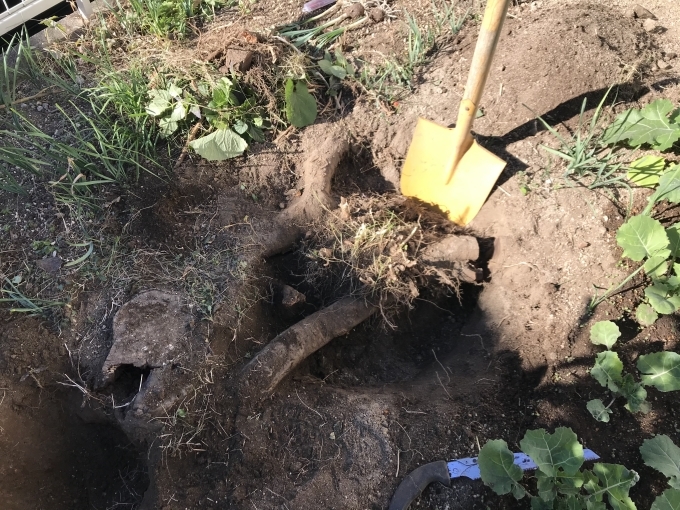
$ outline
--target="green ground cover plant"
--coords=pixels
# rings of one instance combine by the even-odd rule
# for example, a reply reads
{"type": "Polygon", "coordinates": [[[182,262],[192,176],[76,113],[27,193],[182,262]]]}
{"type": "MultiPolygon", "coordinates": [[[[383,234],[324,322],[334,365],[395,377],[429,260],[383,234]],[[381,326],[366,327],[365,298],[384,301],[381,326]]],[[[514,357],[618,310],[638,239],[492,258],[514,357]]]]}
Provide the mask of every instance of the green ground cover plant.
{"type": "Polygon", "coordinates": [[[552,435],[543,429],[527,431],[520,443],[521,450],[531,458],[538,467],[535,473],[536,489],[532,494],[529,488],[521,483],[524,476],[522,469],[514,463],[514,456],[504,440],[489,440],[480,450],[478,460],[482,481],[498,495],[512,494],[518,500],[529,496],[532,510],[603,510],[607,508],[632,510],[636,508],[628,494],[631,487],[639,481],[638,473],[618,464],[595,463],[591,469],[584,469],[584,453],[575,433],[570,428],[560,427],[552,435]]]}
{"type": "Polygon", "coordinates": [[[662,392],[676,391],[680,389],[680,355],[674,352],[668,351],[657,352],[640,356],[636,366],[641,375],[639,383],[632,374],[623,372],[623,364],[618,354],[612,350],[620,337],[621,333],[617,325],[611,321],[600,321],[593,325],[590,332],[590,339],[593,344],[604,346],[606,350],[598,354],[590,373],[602,386],[610,391],[613,397],[610,403],[605,406],[601,399],[590,400],[587,404],[588,410],[597,421],[604,422],[610,421],[611,412],[610,407],[616,399],[620,397],[626,400],[625,406],[628,411],[646,413],[652,408],[647,400],[647,391],[644,387],[653,387],[662,392]]]}
{"type": "Polygon", "coordinates": [[[214,83],[200,82],[190,90],[188,86],[179,86],[175,83],[170,83],[164,88],[153,89],[148,92],[150,100],[145,107],[146,113],[157,120],[161,135],[167,137],[176,132],[182,124],[188,124],[205,119],[208,125],[208,133],[191,141],[189,145],[201,156],[210,161],[219,161],[235,157],[242,154],[248,146],[249,141],[263,142],[265,138],[264,133],[266,111],[259,105],[253,93],[239,83],[237,77],[230,78],[223,76],[214,83]]]}
{"type": "MultiPolygon", "coordinates": [[[[634,510],[638,508],[629,495],[629,490],[640,480],[638,474],[622,465],[596,462],[591,469],[584,469],[584,451],[576,435],[570,428],[560,427],[551,434],[542,429],[527,431],[520,443],[520,449],[536,464],[535,485],[522,484],[525,473],[514,461],[514,455],[504,440],[490,440],[481,448],[478,459],[482,481],[498,495],[512,494],[518,500],[529,497],[531,510],[634,510]]],[[[670,487],[657,497],[651,506],[651,510],[678,510],[680,506],[680,450],[667,435],[659,435],[644,441],[640,448],[644,463],[668,477],[670,487]]]]}
{"type": "MultiPolygon", "coordinates": [[[[627,176],[633,184],[654,189],[643,212],[630,218],[617,230],[616,242],[623,250],[623,257],[642,264],[617,285],[591,301],[591,310],[614,293],[621,289],[640,273],[644,271],[648,281],[644,291],[644,302],[636,309],[636,318],[643,327],[654,323],[660,314],[672,314],[680,308],[680,224],[665,225],[651,215],[660,203],[680,204],[680,164],[668,164],[664,157],[648,155],[633,162],[628,169],[627,176]]],[[[603,140],[610,145],[623,143],[635,147],[646,146],[658,150],[671,150],[680,138],[680,108],[674,109],[669,100],[659,99],[640,109],[630,109],[620,114],[611,126],[604,131],[603,140]]]]}

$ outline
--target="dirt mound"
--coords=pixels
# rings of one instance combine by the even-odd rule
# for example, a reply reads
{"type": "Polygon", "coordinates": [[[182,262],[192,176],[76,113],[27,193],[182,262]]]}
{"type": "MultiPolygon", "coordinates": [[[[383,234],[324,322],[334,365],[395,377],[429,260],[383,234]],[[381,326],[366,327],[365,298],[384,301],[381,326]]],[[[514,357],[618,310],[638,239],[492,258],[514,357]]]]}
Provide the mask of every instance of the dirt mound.
{"type": "MultiPolygon", "coordinates": [[[[650,35],[639,25],[619,11],[595,4],[582,4],[576,6],[538,9],[532,12],[526,9],[519,15],[507,18],[481,105],[482,116],[475,121],[474,131],[484,136],[494,137],[491,143],[502,144],[543,129],[534,118],[542,115],[551,124],[567,120],[577,115],[584,97],[590,97],[589,106],[594,107],[609,87],[616,84],[625,84],[618,91],[619,99],[630,100],[643,81],[648,79],[657,51],[650,35]],[[509,135],[502,141],[494,138],[509,135]]],[[[405,156],[417,118],[424,117],[444,125],[453,125],[463,93],[477,34],[477,27],[472,25],[464,28],[455,44],[432,61],[425,71],[414,94],[400,104],[399,123],[387,117],[378,122],[369,113],[357,112],[350,121],[359,123],[356,129],[370,139],[375,160],[384,176],[398,189],[399,163],[405,156]]],[[[359,111],[367,106],[358,105],[359,111]]]]}

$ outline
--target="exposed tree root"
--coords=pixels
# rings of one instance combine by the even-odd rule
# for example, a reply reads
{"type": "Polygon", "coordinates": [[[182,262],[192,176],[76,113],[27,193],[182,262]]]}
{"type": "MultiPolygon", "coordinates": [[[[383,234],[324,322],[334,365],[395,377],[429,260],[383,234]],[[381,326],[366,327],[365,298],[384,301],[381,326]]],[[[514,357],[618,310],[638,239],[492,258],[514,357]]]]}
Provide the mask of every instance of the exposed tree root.
{"type": "Polygon", "coordinates": [[[345,334],[375,313],[379,308],[362,300],[347,297],[307,317],[289,328],[275,338],[254,357],[243,369],[240,376],[239,389],[241,397],[259,399],[272,392],[278,384],[306,358],[335,338],[345,334]]]}
{"type": "Polygon", "coordinates": [[[293,245],[302,232],[303,227],[319,219],[326,209],[333,209],[337,205],[330,194],[332,179],[340,162],[349,149],[349,140],[342,126],[337,125],[332,128],[324,127],[328,132],[325,142],[314,150],[310,154],[303,164],[300,186],[302,190],[301,196],[275,218],[273,228],[269,231],[264,231],[260,233],[259,243],[262,247],[262,256],[266,258],[285,251],[293,245]]]}

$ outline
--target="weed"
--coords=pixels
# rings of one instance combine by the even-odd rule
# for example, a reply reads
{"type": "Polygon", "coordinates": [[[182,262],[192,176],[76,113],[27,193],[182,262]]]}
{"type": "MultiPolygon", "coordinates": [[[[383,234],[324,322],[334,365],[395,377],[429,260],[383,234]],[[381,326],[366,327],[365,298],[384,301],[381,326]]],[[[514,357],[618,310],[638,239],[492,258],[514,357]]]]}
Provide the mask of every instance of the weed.
{"type": "Polygon", "coordinates": [[[147,156],[152,155],[159,140],[159,134],[154,123],[146,113],[145,106],[147,102],[148,86],[147,73],[139,67],[132,67],[126,71],[108,70],[101,78],[98,86],[86,90],[84,94],[92,98],[92,102],[100,117],[112,126],[112,130],[121,144],[147,156]]]}
{"type": "Polygon", "coordinates": [[[454,3],[446,0],[436,1],[438,0],[432,0],[432,10],[438,33],[441,34],[447,29],[449,30],[449,36],[454,36],[458,34],[469,16],[469,10],[462,15],[458,15],[454,6],[454,3]]]}
{"type": "Polygon", "coordinates": [[[619,162],[616,150],[609,148],[604,135],[604,131],[600,125],[600,121],[604,105],[611,90],[611,87],[600,101],[589,124],[585,119],[585,112],[588,100],[584,98],[580,112],[577,130],[568,138],[564,137],[541,117],[536,117],[543,125],[558,141],[560,145],[558,149],[540,145],[545,151],[566,161],[567,165],[564,176],[584,183],[589,189],[593,189],[617,184],[630,189],[623,172],[625,168],[623,163],[619,162]]]}
{"type": "Polygon", "coordinates": [[[223,0],[210,0],[199,2],[192,0],[124,0],[123,4],[120,0],[116,0],[116,5],[111,9],[114,16],[120,25],[129,34],[138,33],[151,34],[159,38],[175,38],[180,39],[186,36],[190,29],[200,20],[204,20],[214,16],[217,9],[234,4],[234,2],[223,0]]]}
{"type": "MultiPolygon", "coordinates": [[[[406,12],[407,43],[405,59],[398,59],[385,57],[383,63],[377,66],[373,66],[366,62],[362,62],[361,71],[359,75],[359,82],[364,86],[366,90],[391,103],[403,95],[412,85],[413,78],[418,68],[428,61],[428,55],[436,45],[437,39],[440,35],[445,22],[444,18],[439,18],[434,28],[427,27],[423,28],[419,25],[415,17],[406,12]]],[[[446,16],[454,16],[453,11],[447,11],[446,16]]],[[[466,18],[460,21],[461,27],[466,18]]]]}
{"type": "Polygon", "coordinates": [[[52,300],[48,300],[36,298],[30,298],[20,291],[18,287],[22,280],[19,276],[12,279],[4,278],[4,284],[0,289],[0,303],[9,303],[13,305],[9,311],[13,313],[26,313],[30,315],[48,315],[54,308],[60,308],[67,303],[52,300]]]}
{"type": "Polygon", "coordinates": [[[435,44],[436,33],[428,27],[422,29],[418,24],[415,18],[406,12],[406,17],[408,29],[408,43],[407,47],[408,63],[407,65],[411,76],[413,75],[415,68],[426,62],[426,57],[435,44]]]}
{"type": "Polygon", "coordinates": [[[308,28],[304,28],[325,15],[327,13],[323,13],[319,16],[313,17],[298,23],[294,23],[275,28],[276,33],[283,37],[287,38],[295,47],[309,46],[315,50],[321,49],[331,44],[335,41],[347,31],[358,28],[366,24],[369,20],[368,16],[364,16],[357,21],[345,26],[341,25],[336,28],[341,22],[349,18],[349,14],[343,14],[320,25],[308,28]]]}
{"type": "Polygon", "coordinates": [[[200,155],[210,161],[222,160],[235,157],[243,153],[248,146],[248,141],[262,142],[265,138],[263,130],[268,127],[263,116],[267,114],[257,101],[252,91],[240,84],[236,76],[230,78],[223,76],[214,83],[200,82],[194,86],[195,94],[175,83],[169,83],[165,89],[153,89],[148,92],[151,100],[145,107],[147,114],[157,119],[161,135],[167,137],[179,129],[181,124],[186,125],[190,119],[200,122],[204,117],[209,126],[210,133],[188,143],[200,155]]]}
{"type": "Polygon", "coordinates": [[[0,160],[24,171],[40,177],[44,175],[49,179],[57,201],[67,205],[75,205],[78,209],[98,207],[92,195],[100,185],[131,182],[139,176],[140,171],[149,171],[143,163],[141,154],[126,145],[127,138],[119,136],[116,124],[109,124],[106,118],[98,117],[95,111],[89,114],[73,105],[78,115],[75,121],[62,110],[63,114],[73,127],[73,139],[68,141],[59,140],[47,134],[16,111],[17,125],[16,130],[0,130],[0,135],[9,141],[8,145],[0,147],[0,160]],[[60,175],[51,174],[53,168],[60,168],[60,175]]]}

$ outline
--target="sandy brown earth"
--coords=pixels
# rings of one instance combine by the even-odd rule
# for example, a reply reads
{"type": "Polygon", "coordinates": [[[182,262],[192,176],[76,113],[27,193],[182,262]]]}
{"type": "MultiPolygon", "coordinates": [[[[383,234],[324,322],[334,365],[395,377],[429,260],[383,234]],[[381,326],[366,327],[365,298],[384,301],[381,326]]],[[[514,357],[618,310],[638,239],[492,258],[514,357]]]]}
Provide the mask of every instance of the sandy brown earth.
{"type": "MultiPolygon", "coordinates": [[[[461,297],[423,288],[414,308],[397,314],[393,329],[375,317],[311,355],[268,399],[243,401],[235,392],[240,369],[278,333],[326,304],[304,278],[304,257],[296,250],[254,261],[250,247],[297,195],[304,161],[336,129],[350,134],[349,148],[332,183],[333,199],[353,193],[398,193],[399,171],[419,115],[449,126],[455,118],[476,36],[476,26],[469,23],[455,39],[437,50],[417,76],[413,92],[400,100],[397,109],[378,106],[370,96],[346,98],[345,110],[277,142],[255,146],[249,157],[218,166],[187,159],[169,186],[145,180],[143,191],[114,204],[107,229],[127,235],[125,256],[134,261],[125,283],[101,284],[92,276],[60,323],[0,313],[0,497],[8,509],[136,508],[363,509],[386,508],[394,489],[408,472],[427,462],[477,455],[479,444],[501,437],[514,449],[528,428],[568,426],[607,462],[618,462],[638,471],[642,479],[630,494],[641,509],[648,508],[665,481],[642,464],[637,447],[654,432],[679,440],[673,394],[655,394],[651,414],[636,416],[615,404],[612,424],[595,424],[584,403],[603,394],[588,372],[595,353],[588,340],[588,323],[605,318],[618,320],[624,331],[626,364],[645,352],[677,348],[678,317],[669,315],[641,332],[625,310],[635,308],[634,290],[603,304],[591,318],[585,312],[596,288],[606,288],[625,274],[614,236],[625,215],[626,193],[564,186],[561,167],[539,145],[555,143],[534,117],[574,128],[584,97],[590,113],[610,84],[620,83],[617,110],[665,97],[680,104],[680,20],[680,4],[670,0],[651,0],[644,5],[658,18],[652,31],[629,13],[635,2],[619,0],[607,4],[546,0],[511,7],[475,130],[480,142],[509,164],[469,232],[488,244],[498,239],[500,248],[485,268],[487,278],[480,285],[463,284],[461,297]],[[122,364],[112,384],[101,386],[100,373],[110,353],[115,313],[149,288],[190,296],[181,305],[188,318],[159,336],[169,363],[122,364]],[[274,286],[284,283],[307,295],[307,304],[293,311],[282,305],[274,286]],[[209,254],[217,290],[205,287],[203,258],[182,258],[199,247],[209,254]],[[178,260],[182,285],[163,273],[178,260]]],[[[414,506],[431,509],[527,508],[511,500],[498,498],[480,483],[460,479],[449,488],[433,484],[414,506]]],[[[403,51],[403,25],[396,21],[353,33],[346,43],[357,55],[403,51]]],[[[256,3],[242,21],[254,30],[291,20],[300,3],[264,1],[256,3]]],[[[0,242],[0,270],[10,276],[32,236],[18,224],[0,242]]],[[[428,2],[396,1],[396,9],[427,13],[428,2]]],[[[2,205],[13,215],[27,204],[4,195],[2,205]]],[[[149,323],[166,324],[161,314],[149,314],[149,323]]],[[[44,219],[35,211],[36,230],[44,219]]]]}

